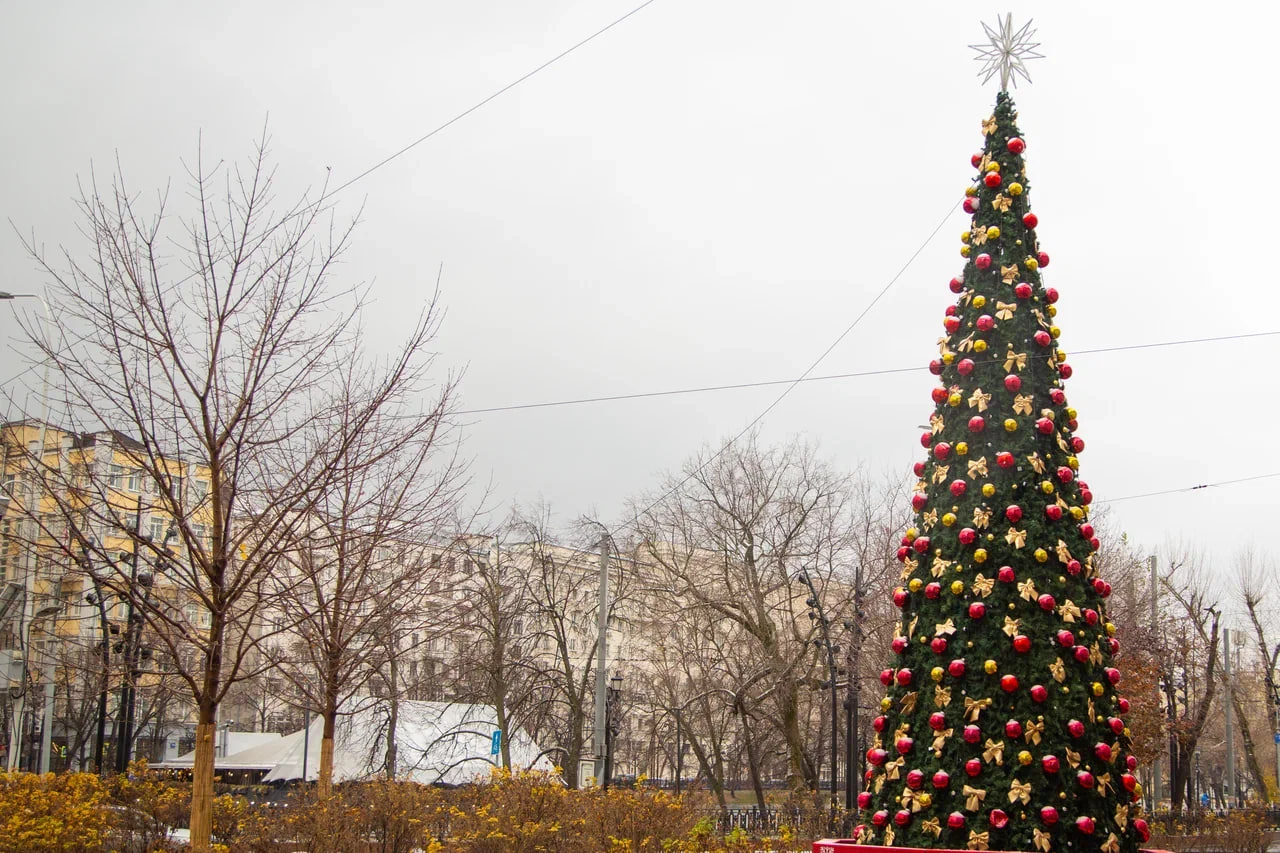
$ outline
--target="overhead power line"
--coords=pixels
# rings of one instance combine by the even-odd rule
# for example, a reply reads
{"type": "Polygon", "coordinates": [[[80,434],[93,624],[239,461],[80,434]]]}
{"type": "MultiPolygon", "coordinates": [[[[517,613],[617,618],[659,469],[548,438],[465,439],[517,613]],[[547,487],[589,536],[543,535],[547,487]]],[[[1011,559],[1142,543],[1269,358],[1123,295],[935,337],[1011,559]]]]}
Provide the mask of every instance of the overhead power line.
{"type": "MultiPolygon", "coordinates": [[[[764,387],[906,373],[927,370],[922,366],[913,366],[870,370],[815,376],[804,375],[793,379],[769,380],[620,394],[478,408],[459,411],[457,415],[471,415],[523,410],[642,399],[764,387]]],[[[1073,351],[1074,356],[1123,351],[1169,347],[1280,335],[1280,330],[1200,338],[1115,346],[1073,351]]]]}
{"type": "Polygon", "coordinates": [[[1233,479],[1200,484],[1190,486],[1130,495],[1102,500],[1098,503],[1110,504],[1129,500],[1201,490],[1273,478],[1280,477],[1280,471],[1233,479]]]}

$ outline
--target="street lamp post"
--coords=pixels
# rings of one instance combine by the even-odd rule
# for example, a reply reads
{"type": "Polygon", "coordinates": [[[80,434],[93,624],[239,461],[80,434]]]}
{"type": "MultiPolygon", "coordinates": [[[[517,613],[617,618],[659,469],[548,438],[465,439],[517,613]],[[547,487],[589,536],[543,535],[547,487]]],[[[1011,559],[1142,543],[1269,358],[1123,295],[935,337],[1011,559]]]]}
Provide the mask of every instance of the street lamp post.
{"type": "Polygon", "coordinates": [[[825,648],[828,673],[828,681],[826,685],[830,688],[830,709],[831,763],[830,794],[831,816],[833,821],[838,804],[839,768],[838,759],[839,747],[838,724],[837,666],[835,662],[835,654],[839,649],[832,644],[830,636],[830,620],[826,615],[814,584],[808,572],[802,569],[797,574],[797,578],[806,586],[810,594],[805,603],[810,608],[809,615],[819,630],[820,638],[814,643],[825,648]]]}
{"type": "Polygon", "coordinates": [[[602,783],[603,790],[608,791],[610,779],[613,773],[613,753],[620,721],[620,711],[619,707],[623,680],[621,674],[615,673],[610,680],[606,700],[606,715],[604,745],[605,749],[604,760],[604,773],[602,783]]]}

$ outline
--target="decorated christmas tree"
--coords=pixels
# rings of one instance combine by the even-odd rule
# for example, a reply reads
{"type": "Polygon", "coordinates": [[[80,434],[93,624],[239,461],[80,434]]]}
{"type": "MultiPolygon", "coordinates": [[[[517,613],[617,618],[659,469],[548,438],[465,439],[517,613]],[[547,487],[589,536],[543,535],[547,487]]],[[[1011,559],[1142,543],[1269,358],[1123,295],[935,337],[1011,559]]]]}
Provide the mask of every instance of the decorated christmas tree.
{"type": "Polygon", "coordinates": [[[982,123],[983,150],[971,157],[976,172],[963,204],[972,221],[962,236],[963,271],[949,282],[957,298],[943,319],[930,430],[920,437],[928,457],[915,465],[914,523],[899,548],[903,582],[893,597],[902,614],[893,643],[894,658],[881,677],[886,688],[868,758],[867,788],[859,797],[858,843],[931,849],[1132,852],[1149,834],[1139,814],[1140,790],[1124,718],[1129,703],[1118,693],[1117,642],[1103,604],[1111,588],[1094,570],[1098,540],[1088,518],[1092,494],[1077,472],[1084,445],[1063,384],[1072,374],[1055,320],[1058,292],[1041,281],[1050,258],[1041,248],[1024,155],[1028,148],[1006,85],[1021,65],[1013,30],[1005,20],[1002,85],[993,115],[982,123]]]}

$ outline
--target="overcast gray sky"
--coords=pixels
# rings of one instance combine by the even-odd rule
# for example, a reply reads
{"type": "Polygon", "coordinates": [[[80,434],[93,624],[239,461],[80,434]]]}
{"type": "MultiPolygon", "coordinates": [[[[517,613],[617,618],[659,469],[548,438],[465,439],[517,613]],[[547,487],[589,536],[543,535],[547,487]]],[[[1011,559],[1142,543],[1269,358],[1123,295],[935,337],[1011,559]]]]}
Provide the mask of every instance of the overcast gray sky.
{"type": "MultiPolygon", "coordinates": [[[[429,291],[441,264],[448,314],[440,340],[443,364],[465,369],[463,408],[796,377],[870,302],[961,196],[997,87],[980,85],[968,46],[999,10],[970,4],[657,0],[622,24],[343,192],[336,201],[365,218],[341,274],[374,284],[370,326],[396,333],[429,291]]],[[[640,0],[311,3],[11,3],[1,37],[0,205],[6,218],[47,245],[81,247],[72,200],[78,179],[121,163],[133,187],[179,186],[202,133],[206,157],[243,158],[267,116],[284,191],[347,180],[638,5],[640,0]]],[[[1211,5],[1135,3],[1007,4],[1019,20],[1033,14],[1047,58],[1032,63],[1034,85],[1016,90],[1042,244],[1053,257],[1045,281],[1058,288],[1066,351],[1280,329],[1275,305],[1277,5],[1223,1],[1211,5]]],[[[1081,472],[1100,500],[1280,471],[1274,365],[1280,337],[1076,357],[1068,391],[1087,443],[1081,472]]],[[[735,434],[779,394],[779,387],[470,416],[466,442],[479,479],[493,478],[495,507],[544,497],[564,520],[589,512],[616,521],[626,496],[645,490],[702,445],[735,434]]],[[[803,384],[765,419],[766,441],[804,433],[841,466],[904,470],[920,455],[916,425],[928,419],[932,377],[924,372],[803,384]]],[[[965,221],[959,211],[816,374],[922,366],[933,356],[965,221]]],[[[1275,557],[1280,478],[1114,504],[1120,526],[1144,546],[1179,536],[1203,542],[1224,568],[1238,547],[1252,543],[1275,557]]],[[[43,285],[10,229],[0,239],[0,290],[33,290],[43,285]]],[[[0,310],[6,380],[15,370],[13,310],[0,310]]]]}

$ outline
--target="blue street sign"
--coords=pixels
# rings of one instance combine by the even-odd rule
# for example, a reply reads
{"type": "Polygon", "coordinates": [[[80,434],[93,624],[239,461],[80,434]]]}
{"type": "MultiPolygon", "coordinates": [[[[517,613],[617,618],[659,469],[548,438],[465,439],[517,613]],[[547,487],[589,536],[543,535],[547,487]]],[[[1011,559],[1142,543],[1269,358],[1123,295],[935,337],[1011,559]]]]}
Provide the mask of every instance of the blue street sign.
{"type": "Polygon", "coordinates": [[[1274,741],[1276,744],[1280,744],[1280,732],[1278,732],[1274,734],[1274,741]]]}
{"type": "Polygon", "coordinates": [[[492,735],[491,746],[491,755],[498,755],[501,749],[502,735],[502,730],[495,730],[492,735]]]}

